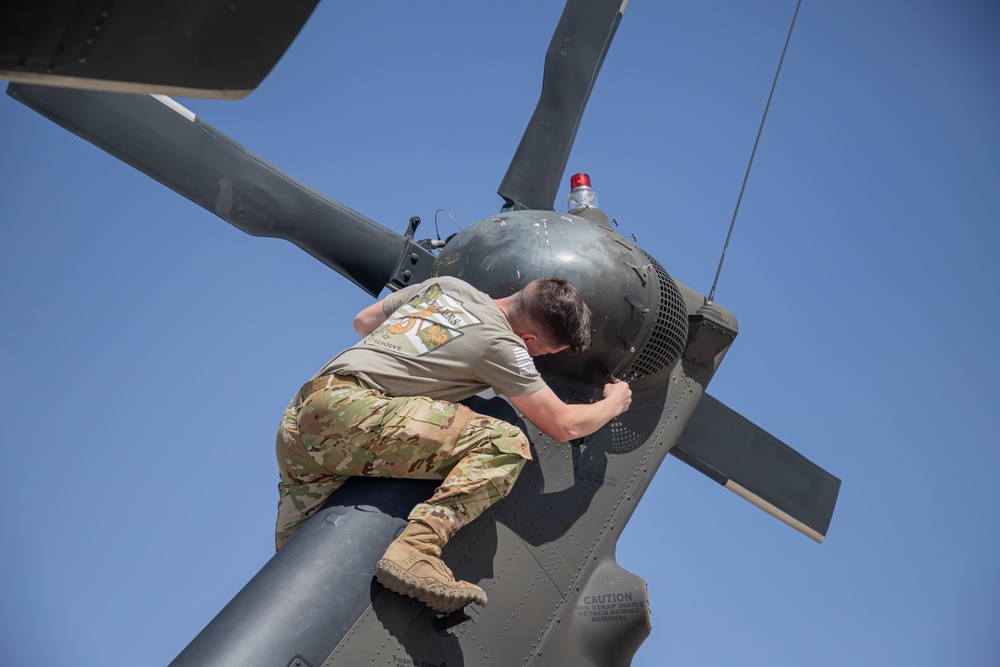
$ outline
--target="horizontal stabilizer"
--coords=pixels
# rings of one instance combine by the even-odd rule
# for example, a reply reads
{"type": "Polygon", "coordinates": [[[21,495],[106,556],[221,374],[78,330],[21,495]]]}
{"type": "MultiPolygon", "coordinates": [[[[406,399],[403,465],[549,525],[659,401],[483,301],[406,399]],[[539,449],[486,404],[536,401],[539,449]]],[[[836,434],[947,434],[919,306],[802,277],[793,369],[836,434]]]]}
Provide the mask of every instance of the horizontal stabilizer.
{"type": "Polygon", "coordinates": [[[782,442],[709,395],[705,394],[671,453],[747,500],[818,542],[822,542],[827,532],[838,497],[841,481],[782,442]]]}

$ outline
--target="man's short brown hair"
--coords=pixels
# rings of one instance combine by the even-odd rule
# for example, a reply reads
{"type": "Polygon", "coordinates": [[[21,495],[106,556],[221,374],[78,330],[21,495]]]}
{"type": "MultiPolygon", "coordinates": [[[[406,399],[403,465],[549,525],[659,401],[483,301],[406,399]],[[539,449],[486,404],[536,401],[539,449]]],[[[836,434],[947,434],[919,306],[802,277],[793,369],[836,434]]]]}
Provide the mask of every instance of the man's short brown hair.
{"type": "Polygon", "coordinates": [[[556,345],[568,345],[573,352],[581,352],[587,350],[591,343],[591,321],[592,313],[583,300],[578,290],[567,280],[558,278],[532,280],[520,293],[519,300],[522,314],[539,330],[539,335],[556,345]]]}

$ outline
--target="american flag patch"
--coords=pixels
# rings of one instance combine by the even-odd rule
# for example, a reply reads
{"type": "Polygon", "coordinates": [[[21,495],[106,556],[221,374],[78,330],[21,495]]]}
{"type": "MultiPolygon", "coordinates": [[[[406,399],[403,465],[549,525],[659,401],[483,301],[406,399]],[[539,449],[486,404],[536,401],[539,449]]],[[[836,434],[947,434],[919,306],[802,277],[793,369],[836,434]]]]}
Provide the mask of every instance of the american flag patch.
{"type": "Polygon", "coordinates": [[[532,359],[527,350],[521,347],[515,346],[513,347],[515,360],[518,366],[519,374],[522,376],[527,376],[537,374],[535,366],[532,359]]]}

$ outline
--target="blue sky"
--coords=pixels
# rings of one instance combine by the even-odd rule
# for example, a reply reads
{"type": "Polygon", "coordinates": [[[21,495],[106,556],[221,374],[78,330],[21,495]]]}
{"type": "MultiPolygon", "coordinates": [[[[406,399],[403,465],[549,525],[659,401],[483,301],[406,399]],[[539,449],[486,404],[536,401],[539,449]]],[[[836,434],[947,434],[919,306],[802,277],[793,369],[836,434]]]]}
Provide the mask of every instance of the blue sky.
{"type": "MultiPolygon", "coordinates": [[[[648,580],[654,627],[633,665],[996,665],[1000,659],[1000,568],[998,442],[991,409],[998,396],[996,248],[1000,245],[1000,9],[994,1],[806,2],[801,9],[716,297],[740,319],[740,333],[709,392],[844,480],[827,542],[817,545],[675,460],[667,459],[618,544],[618,562],[648,580]]],[[[278,418],[291,393],[333,354],[354,341],[349,319],[371,300],[353,285],[284,241],[251,238],[4,96],[0,101],[0,307],[0,435],[4,464],[0,498],[8,517],[0,563],[0,654],[5,664],[166,665],[271,556],[277,482],[272,445],[278,418]]],[[[543,54],[561,11],[561,3],[339,3],[326,0],[261,88],[241,102],[181,101],[209,122],[306,183],[401,233],[412,214],[430,224],[441,207],[464,225],[499,211],[498,186],[538,97],[543,54]]],[[[660,2],[631,1],[584,117],[566,175],[589,171],[603,208],[677,279],[708,292],[795,1],[660,2]]]]}

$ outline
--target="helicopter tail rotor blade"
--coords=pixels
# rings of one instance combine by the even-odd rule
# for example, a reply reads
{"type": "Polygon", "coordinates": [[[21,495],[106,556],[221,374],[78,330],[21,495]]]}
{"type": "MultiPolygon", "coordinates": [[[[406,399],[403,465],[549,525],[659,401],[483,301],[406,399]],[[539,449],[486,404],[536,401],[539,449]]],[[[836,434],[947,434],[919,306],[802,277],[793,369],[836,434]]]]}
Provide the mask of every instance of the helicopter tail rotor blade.
{"type": "Polygon", "coordinates": [[[595,82],[627,4],[627,0],[568,0],[547,52],[545,61],[541,96],[498,191],[505,201],[505,210],[515,209],[551,210],[567,163],[582,116],[595,82]]]}
{"type": "Polygon", "coordinates": [[[11,84],[8,94],[46,117],[139,170],[245,232],[255,236],[280,238],[290,241],[375,296],[388,284],[400,286],[426,278],[435,257],[407,237],[392,231],[303,184],[261,159],[169,98],[11,84]]]}
{"type": "Polygon", "coordinates": [[[0,13],[0,79],[65,87],[126,92],[154,92],[185,96],[237,100],[253,92],[281,58],[312,13],[319,0],[301,0],[278,3],[253,0],[237,3],[232,0],[145,0],[141,2],[100,2],[73,0],[6,0],[0,13]]]}
{"type": "Polygon", "coordinates": [[[787,445],[749,421],[710,395],[704,394],[679,440],[669,452],[758,507],[818,542],[824,540],[831,521],[839,493],[841,481],[787,445]]]}

